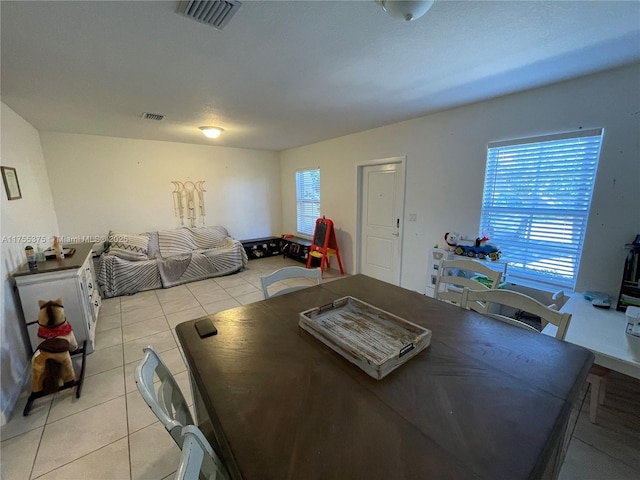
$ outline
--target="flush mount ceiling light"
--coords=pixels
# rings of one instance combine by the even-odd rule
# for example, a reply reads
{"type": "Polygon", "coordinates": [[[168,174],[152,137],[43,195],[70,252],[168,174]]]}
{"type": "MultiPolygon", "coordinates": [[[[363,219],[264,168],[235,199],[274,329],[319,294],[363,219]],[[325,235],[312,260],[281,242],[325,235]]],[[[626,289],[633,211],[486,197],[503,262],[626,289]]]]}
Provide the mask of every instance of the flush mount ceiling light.
{"type": "Polygon", "coordinates": [[[390,0],[375,0],[375,2],[381,6],[390,16],[403,19],[406,21],[411,21],[422,17],[432,6],[435,0],[414,1],[390,0]]]}
{"type": "Polygon", "coordinates": [[[199,127],[203,134],[209,138],[218,138],[221,134],[223,131],[223,129],[219,127],[207,126],[206,126],[199,127]]]}

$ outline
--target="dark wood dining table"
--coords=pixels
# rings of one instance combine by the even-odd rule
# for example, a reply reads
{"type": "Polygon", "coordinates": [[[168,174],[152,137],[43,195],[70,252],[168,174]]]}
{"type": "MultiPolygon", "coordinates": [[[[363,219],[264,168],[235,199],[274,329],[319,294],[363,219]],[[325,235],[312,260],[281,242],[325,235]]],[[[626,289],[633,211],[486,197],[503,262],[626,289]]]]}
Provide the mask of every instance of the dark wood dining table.
{"type": "Polygon", "coordinates": [[[594,355],[586,349],[509,325],[481,315],[363,275],[356,275],[210,315],[219,334],[200,339],[192,320],[178,325],[176,331],[188,364],[194,388],[194,402],[199,422],[210,425],[208,436],[233,479],[488,479],[492,480],[555,478],[560,468],[574,417],[594,355]],[[431,345],[382,379],[375,379],[299,327],[299,312],[330,303],[349,295],[432,330],[431,345]]]}

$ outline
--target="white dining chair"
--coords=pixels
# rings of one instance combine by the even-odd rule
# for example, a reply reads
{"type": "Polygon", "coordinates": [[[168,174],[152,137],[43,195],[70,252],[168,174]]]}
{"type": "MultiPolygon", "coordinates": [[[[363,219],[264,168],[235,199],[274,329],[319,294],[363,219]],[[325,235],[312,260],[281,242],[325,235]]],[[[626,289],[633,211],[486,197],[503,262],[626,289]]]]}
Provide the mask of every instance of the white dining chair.
{"type": "Polygon", "coordinates": [[[193,425],[189,425],[182,428],[181,434],[183,439],[182,453],[174,479],[177,480],[193,480],[204,479],[208,480],[227,479],[228,475],[222,462],[216,454],[200,429],[193,425]]]}
{"type": "MultiPolygon", "coordinates": [[[[532,314],[540,317],[543,326],[551,322],[556,328],[555,339],[564,340],[571,320],[571,313],[562,313],[557,310],[557,305],[546,306],[535,299],[519,292],[498,289],[494,290],[472,290],[464,287],[461,307],[468,308],[491,317],[516,326],[539,333],[537,329],[525,323],[499,313],[491,313],[492,306],[507,306],[517,310],[532,314]]],[[[593,365],[590,370],[587,379],[591,387],[589,411],[589,418],[591,423],[596,423],[598,407],[603,404],[606,390],[606,385],[609,369],[598,365],[593,365]]]]}
{"type": "Polygon", "coordinates": [[[483,263],[472,259],[462,258],[449,260],[445,259],[440,260],[438,267],[434,291],[434,298],[461,306],[462,294],[463,288],[467,287],[473,289],[493,289],[499,286],[502,275],[502,271],[491,269],[483,263]],[[481,277],[487,278],[486,285],[477,280],[481,277]]]}
{"type": "Polygon", "coordinates": [[[151,345],[143,349],[145,354],[143,359],[136,369],[135,374],[135,379],[137,387],[144,400],[172,437],[178,446],[182,449],[182,428],[187,425],[193,425],[194,421],[184,396],[173,376],[158,353],[151,345]],[[156,379],[160,381],[155,383],[156,379]]]}
{"type": "Polygon", "coordinates": [[[547,306],[535,299],[522,293],[509,290],[497,289],[472,289],[465,287],[462,293],[461,306],[513,325],[539,333],[540,331],[523,322],[499,313],[495,306],[506,306],[539,317],[543,322],[547,322],[556,326],[556,339],[564,340],[571,318],[571,313],[562,313],[555,309],[547,306]]]}
{"type": "Polygon", "coordinates": [[[314,280],[317,286],[322,282],[322,272],[319,268],[309,269],[302,267],[294,266],[290,266],[279,269],[268,275],[261,277],[261,282],[263,293],[265,299],[276,296],[281,295],[305,288],[311,285],[292,285],[284,283],[286,280],[295,279],[302,279],[306,278],[314,280]],[[284,282],[277,285],[275,291],[272,287],[272,293],[269,293],[269,287],[279,282],[284,282]]]}

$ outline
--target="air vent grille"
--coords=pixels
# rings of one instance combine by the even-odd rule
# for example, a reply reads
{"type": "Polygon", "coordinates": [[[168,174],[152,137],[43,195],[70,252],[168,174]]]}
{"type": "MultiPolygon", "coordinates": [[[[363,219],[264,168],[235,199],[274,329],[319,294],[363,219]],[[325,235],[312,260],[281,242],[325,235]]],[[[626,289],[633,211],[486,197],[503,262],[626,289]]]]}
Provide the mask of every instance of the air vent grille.
{"type": "Polygon", "coordinates": [[[241,2],[236,0],[206,0],[204,1],[192,0],[186,2],[183,14],[188,17],[211,26],[221,31],[241,6],[241,2]]]}
{"type": "Polygon", "coordinates": [[[153,113],[143,112],[142,115],[141,115],[143,119],[154,120],[159,121],[164,119],[165,115],[153,113]]]}

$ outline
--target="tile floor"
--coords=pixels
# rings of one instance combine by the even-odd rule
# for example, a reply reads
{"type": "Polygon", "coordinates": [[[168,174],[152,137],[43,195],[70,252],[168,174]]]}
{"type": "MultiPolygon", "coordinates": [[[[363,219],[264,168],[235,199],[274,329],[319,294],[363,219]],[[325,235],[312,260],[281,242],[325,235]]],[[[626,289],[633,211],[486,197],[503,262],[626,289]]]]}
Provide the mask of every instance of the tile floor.
{"type": "MultiPolygon", "coordinates": [[[[28,417],[21,416],[29,392],[23,393],[8,423],[1,428],[0,472],[3,480],[36,479],[161,479],[173,476],[179,459],[179,450],[141,398],[135,384],[133,373],[142,357],[142,348],[151,343],[157,348],[191,403],[190,391],[186,369],[175,335],[174,327],[181,322],[263,299],[260,277],[286,265],[302,265],[298,262],[278,256],[250,261],[248,268],[237,274],[165,289],[142,292],[134,295],[104,300],[97,325],[95,351],[86,358],[86,374],[81,399],[75,399],[75,389],[67,390],[35,401],[28,417]]],[[[339,273],[329,269],[324,275],[324,282],[340,277],[339,273]]],[[[310,279],[285,281],[288,286],[313,283],[310,279]]]]}
{"type": "Polygon", "coordinates": [[[587,395],[578,418],[559,478],[561,480],[628,480],[640,478],[640,380],[635,379],[612,371],[609,376],[604,404],[598,408],[597,424],[589,423],[589,395],[587,395]]]}
{"type": "MultiPolygon", "coordinates": [[[[28,392],[20,399],[11,419],[1,430],[0,472],[3,480],[147,479],[158,480],[172,477],[179,459],[180,451],[140,397],[132,375],[141,358],[143,347],[151,343],[159,350],[190,402],[190,391],[186,369],[174,332],[175,326],[184,321],[262,299],[259,277],[283,266],[300,264],[280,256],[250,261],[248,269],[237,274],[176,287],[139,293],[135,295],[104,300],[96,330],[96,349],[87,359],[87,370],[81,398],[77,400],[72,389],[36,401],[28,417],[21,416],[28,392]]],[[[605,404],[601,409],[599,426],[588,422],[588,397],[582,409],[560,478],[565,479],[597,479],[618,480],[638,478],[640,467],[640,382],[620,375],[611,380],[605,404]]],[[[327,271],[323,281],[330,281],[339,277],[336,271],[327,271]]]]}

